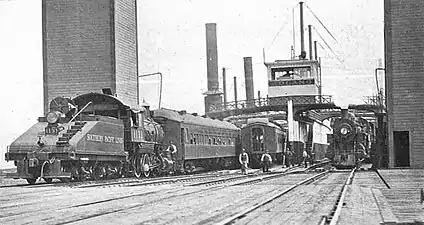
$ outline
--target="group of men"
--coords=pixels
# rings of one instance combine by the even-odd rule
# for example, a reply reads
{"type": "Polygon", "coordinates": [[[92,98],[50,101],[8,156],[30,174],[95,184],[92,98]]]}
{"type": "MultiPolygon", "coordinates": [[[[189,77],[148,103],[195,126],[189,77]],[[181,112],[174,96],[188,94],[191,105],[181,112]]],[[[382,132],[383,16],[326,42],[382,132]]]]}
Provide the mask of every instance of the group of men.
{"type": "MultiPolygon", "coordinates": [[[[272,163],[272,158],[267,149],[262,155],[260,160],[261,162],[263,172],[269,172],[269,169],[272,163]]],[[[239,156],[239,162],[241,165],[241,170],[242,174],[247,174],[247,170],[249,162],[249,157],[245,149],[242,149],[242,153],[239,156]]],[[[310,164],[313,164],[313,156],[309,154],[306,150],[303,150],[302,155],[302,161],[298,164],[300,165],[304,164],[305,168],[307,167],[307,162],[310,161],[310,164]]],[[[293,164],[294,155],[292,151],[288,149],[286,153],[285,152],[286,161],[284,166],[286,165],[290,167],[295,164],[293,164]]]]}
{"type": "MultiPolygon", "coordinates": [[[[242,174],[247,174],[247,170],[249,162],[249,157],[245,149],[242,149],[242,153],[239,156],[239,161],[241,165],[241,170],[242,174]]],[[[269,154],[267,149],[263,155],[262,153],[261,160],[261,161],[263,172],[268,172],[272,162],[272,158],[270,154],[269,154]]]]}
{"type": "MultiPolygon", "coordinates": [[[[165,163],[165,167],[171,166],[172,168],[173,164],[174,156],[177,152],[177,148],[173,142],[174,141],[170,141],[170,143],[167,149],[163,152],[163,156],[165,163]]],[[[267,149],[262,155],[260,160],[261,162],[263,172],[269,172],[269,169],[272,163],[272,158],[267,149]]],[[[239,161],[241,165],[241,170],[242,174],[247,174],[247,172],[249,161],[249,156],[244,148],[243,150],[242,148],[242,152],[239,156],[239,161]]],[[[293,162],[293,156],[294,156],[293,152],[289,149],[288,148],[285,154],[286,159],[286,163],[284,163],[290,167],[291,167],[293,162]]],[[[298,165],[304,164],[305,168],[307,167],[307,164],[308,158],[312,165],[312,159],[313,157],[308,154],[306,150],[303,150],[302,157],[302,162],[298,165]]]]}

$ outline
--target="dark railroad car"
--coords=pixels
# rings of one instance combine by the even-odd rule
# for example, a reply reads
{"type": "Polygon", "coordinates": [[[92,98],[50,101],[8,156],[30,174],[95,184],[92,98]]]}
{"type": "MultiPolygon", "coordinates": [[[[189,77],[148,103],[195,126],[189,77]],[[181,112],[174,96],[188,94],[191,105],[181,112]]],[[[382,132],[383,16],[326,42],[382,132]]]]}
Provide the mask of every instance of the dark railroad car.
{"type": "Polygon", "coordinates": [[[171,141],[177,146],[176,161],[176,170],[184,170],[188,172],[192,171],[197,167],[201,167],[207,169],[224,168],[228,168],[235,164],[238,153],[236,147],[239,140],[239,135],[240,129],[228,122],[206,118],[192,114],[188,114],[184,111],[177,111],[166,109],[158,109],[153,112],[153,116],[154,120],[161,124],[164,129],[165,135],[164,144],[168,146],[171,141]]]}
{"type": "Polygon", "coordinates": [[[249,119],[246,125],[242,127],[241,132],[241,136],[242,148],[246,149],[246,150],[251,157],[251,161],[250,164],[254,167],[260,166],[260,159],[265,150],[268,150],[273,159],[273,162],[281,162],[283,153],[286,147],[286,139],[287,135],[285,130],[277,124],[270,122],[265,118],[260,118],[256,119],[249,119]]]}

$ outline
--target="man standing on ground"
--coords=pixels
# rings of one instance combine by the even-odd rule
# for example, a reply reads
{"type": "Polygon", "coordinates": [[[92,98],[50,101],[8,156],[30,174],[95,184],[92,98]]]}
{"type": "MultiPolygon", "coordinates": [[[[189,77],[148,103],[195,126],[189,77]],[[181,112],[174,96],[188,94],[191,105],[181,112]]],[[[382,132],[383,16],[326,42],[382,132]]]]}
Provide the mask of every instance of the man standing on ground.
{"type": "Polygon", "coordinates": [[[263,169],[263,172],[269,172],[269,168],[272,162],[272,158],[268,152],[268,151],[267,149],[263,155],[262,153],[261,161],[263,169]]]}
{"type": "Polygon", "coordinates": [[[242,153],[239,156],[239,161],[241,165],[241,170],[242,174],[247,174],[247,169],[249,161],[249,157],[245,150],[246,149],[242,149],[242,153]]]}
{"type": "Polygon", "coordinates": [[[308,154],[305,148],[303,151],[303,154],[302,155],[305,168],[307,167],[307,162],[308,154]]]}

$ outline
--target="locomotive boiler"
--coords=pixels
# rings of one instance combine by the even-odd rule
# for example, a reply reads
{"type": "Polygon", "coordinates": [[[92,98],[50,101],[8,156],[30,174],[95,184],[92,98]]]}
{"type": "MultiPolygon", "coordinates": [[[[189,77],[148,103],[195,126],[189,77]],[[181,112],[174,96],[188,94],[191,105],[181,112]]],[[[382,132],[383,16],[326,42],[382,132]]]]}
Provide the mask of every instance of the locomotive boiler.
{"type": "Polygon", "coordinates": [[[369,157],[371,146],[371,138],[370,140],[371,132],[369,122],[362,118],[355,117],[354,113],[349,113],[347,110],[343,109],[340,118],[334,118],[332,125],[333,133],[330,139],[331,157],[334,165],[339,168],[347,168],[356,166],[365,159],[369,157]]]}

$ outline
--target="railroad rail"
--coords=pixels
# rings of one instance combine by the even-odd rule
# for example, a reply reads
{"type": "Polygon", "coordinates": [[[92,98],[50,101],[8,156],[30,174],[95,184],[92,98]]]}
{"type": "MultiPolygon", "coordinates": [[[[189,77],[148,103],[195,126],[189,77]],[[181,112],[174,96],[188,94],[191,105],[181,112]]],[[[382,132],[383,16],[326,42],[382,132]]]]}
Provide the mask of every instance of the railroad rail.
{"type": "Polygon", "coordinates": [[[324,176],[330,172],[326,171],[325,171],[297,183],[288,188],[281,192],[274,195],[263,201],[258,203],[253,206],[246,209],[232,216],[220,221],[214,224],[221,225],[225,225],[230,224],[243,217],[247,214],[267,204],[284,195],[302,185],[318,179],[323,177],[324,176]]]}
{"type": "Polygon", "coordinates": [[[81,188],[96,187],[119,186],[126,184],[136,183],[149,182],[156,181],[151,184],[153,184],[160,180],[168,181],[183,178],[191,178],[195,179],[198,176],[205,177],[216,177],[234,175],[231,173],[219,173],[222,171],[212,171],[214,172],[198,173],[191,174],[185,175],[175,175],[159,177],[151,178],[122,178],[103,180],[92,181],[88,181],[62,182],[62,181],[50,183],[23,184],[13,184],[0,186],[0,188],[26,187],[30,188],[45,187],[51,186],[54,187],[66,187],[81,188]]]}
{"type": "Polygon", "coordinates": [[[327,216],[323,216],[320,225],[324,225],[328,224],[332,225],[336,225],[338,221],[346,195],[348,184],[349,186],[352,182],[353,178],[356,171],[355,167],[350,173],[350,174],[343,187],[338,197],[335,205],[333,208],[332,212],[327,216]]]}

